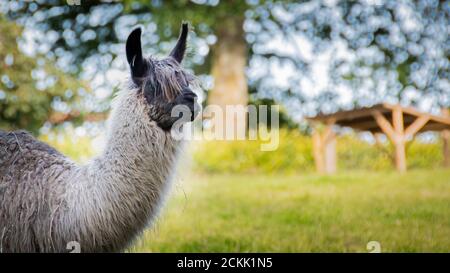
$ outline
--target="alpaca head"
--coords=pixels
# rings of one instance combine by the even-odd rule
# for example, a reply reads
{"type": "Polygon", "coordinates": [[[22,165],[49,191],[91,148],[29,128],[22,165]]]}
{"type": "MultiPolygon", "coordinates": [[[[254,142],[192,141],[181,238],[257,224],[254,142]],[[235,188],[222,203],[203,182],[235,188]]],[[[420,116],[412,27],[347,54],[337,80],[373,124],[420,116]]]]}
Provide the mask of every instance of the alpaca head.
{"type": "MultiPolygon", "coordinates": [[[[199,106],[196,101],[197,97],[195,93],[191,90],[190,85],[195,81],[195,77],[183,69],[181,65],[185,53],[188,30],[188,25],[183,23],[179,38],[175,46],[168,57],[160,59],[149,57],[144,57],[142,53],[141,40],[141,29],[137,28],[132,31],[129,36],[126,43],[126,50],[127,60],[130,67],[132,84],[145,98],[150,107],[149,115],[162,129],[166,130],[170,129],[175,122],[181,119],[187,121],[181,114],[172,114],[175,107],[179,106],[187,109],[190,115],[189,120],[193,121],[198,113],[199,106]]],[[[178,111],[181,112],[186,113],[186,111],[178,111]]]]}

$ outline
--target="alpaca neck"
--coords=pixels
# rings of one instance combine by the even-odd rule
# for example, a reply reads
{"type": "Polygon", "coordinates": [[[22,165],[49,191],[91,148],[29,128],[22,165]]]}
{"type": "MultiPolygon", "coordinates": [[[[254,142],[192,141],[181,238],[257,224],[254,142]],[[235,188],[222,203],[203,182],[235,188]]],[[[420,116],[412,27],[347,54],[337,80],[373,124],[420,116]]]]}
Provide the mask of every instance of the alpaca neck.
{"type": "MultiPolygon", "coordinates": [[[[99,245],[104,245],[101,250],[114,251],[122,249],[134,237],[148,225],[157,213],[173,174],[180,143],[174,140],[169,133],[162,130],[148,118],[147,104],[131,91],[124,91],[118,99],[117,103],[114,107],[110,118],[107,144],[103,153],[81,169],[82,180],[87,181],[82,185],[78,185],[79,190],[73,192],[72,200],[79,205],[82,204],[83,208],[80,212],[80,218],[84,223],[83,229],[90,231],[97,241],[97,245],[90,248],[97,250],[99,245]]],[[[83,244],[90,245],[92,240],[86,240],[83,244]]]]}

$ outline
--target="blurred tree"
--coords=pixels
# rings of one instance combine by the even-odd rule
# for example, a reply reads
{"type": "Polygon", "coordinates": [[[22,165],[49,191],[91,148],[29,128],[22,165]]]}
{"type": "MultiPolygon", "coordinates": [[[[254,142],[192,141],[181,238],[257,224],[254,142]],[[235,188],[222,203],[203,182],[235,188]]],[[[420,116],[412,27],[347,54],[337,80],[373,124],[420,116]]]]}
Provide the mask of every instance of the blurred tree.
{"type": "MultiPolygon", "coordinates": [[[[130,28],[140,22],[146,25],[146,45],[159,46],[153,53],[160,51],[168,52],[178,31],[181,20],[188,20],[196,27],[195,46],[198,50],[190,64],[197,72],[212,75],[215,81],[209,96],[210,102],[246,104],[247,98],[246,73],[251,90],[258,90],[250,96],[251,100],[270,98],[285,103],[291,114],[335,111],[338,106],[353,107],[371,104],[384,100],[416,105],[422,103],[424,96],[430,106],[450,106],[448,25],[450,8],[449,1],[426,0],[412,1],[379,0],[369,1],[318,0],[314,1],[264,1],[252,0],[240,1],[198,0],[164,1],[160,0],[114,1],[82,1],[80,6],[69,6],[64,0],[42,0],[33,2],[11,1],[3,9],[9,17],[28,27],[39,29],[53,39],[49,58],[61,58],[68,55],[72,56],[65,68],[68,72],[78,73],[85,59],[94,56],[100,59],[112,61],[122,50],[117,44],[124,41],[130,28]],[[311,90],[318,81],[305,85],[305,79],[317,79],[316,71],[310,69],[320,54],[328,54],[330,65],[324,68],[331,79],[319,93],[311,90]],[[285,67],[282,84],[274,79],[274,68],[285,67]],[[340,101],[343,95],[351,98],[340,101]]],[[[99,68],[105,69],[103,61],[99,68]]]]}
{"type": "Polygon", "coordinates": [[[36,133],[43,124],[50,119],[55,122],[59,121],[58,116],[67,115],[71,109],[68,105],[77,101],[77,90],[82,87],[87,89],[86,85],[79,85],[78,81],[72,77],[66,75],[47,62],[44,58],[37,56],[33,58],[25,55],[19,50],[16,39],[21,36],[22,29],[12,22],[9,22],[0,16],[0,128],[8,130],[15,129],[26,129],[36,133]]]}

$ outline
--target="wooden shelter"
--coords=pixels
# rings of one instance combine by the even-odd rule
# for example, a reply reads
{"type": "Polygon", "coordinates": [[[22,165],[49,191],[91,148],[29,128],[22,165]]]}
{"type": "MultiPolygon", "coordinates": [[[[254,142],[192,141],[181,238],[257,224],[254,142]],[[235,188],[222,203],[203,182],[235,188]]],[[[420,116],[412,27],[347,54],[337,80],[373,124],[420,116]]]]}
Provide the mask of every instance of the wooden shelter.
{"type": "Polygon", "coordinates": [[[306,118],[313,124],[313,146],[316,168],[319,172],[326,173],[332,173],[336,171],[336,137],[332,127],[336,125],[351,128],[361,131],[368,131],[373,133],[378,142],[380,132],[384,133],[393,144],[395,148],[395,164],[398,171],[403,172],[407,169],[405,148],[405,144],[413,139],[416,134],[420,132],[431,131],[438,131],[442,132],[443,141],[444,165],[450,166],[450,116],[448,111],[443,111],[443,115],[439,116],[421,112],[413,108],[384,103],[369,107],[346,111],[340,111],[333,114],[320,114],[314,117],[306,118]]]}

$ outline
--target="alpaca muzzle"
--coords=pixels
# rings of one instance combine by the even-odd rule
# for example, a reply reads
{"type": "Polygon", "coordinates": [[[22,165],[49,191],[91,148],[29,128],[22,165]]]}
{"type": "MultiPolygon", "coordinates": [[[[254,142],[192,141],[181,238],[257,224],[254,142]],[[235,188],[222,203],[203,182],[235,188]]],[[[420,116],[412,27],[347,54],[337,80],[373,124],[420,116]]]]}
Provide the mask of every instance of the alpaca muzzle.
{"type": "Polygon", "coordinates": [[[180,104],[187,106],[191,112],[191,117],[190,121],[194,121],[195,119],[198,115],[200,111],[200,106],[197,101],[198,96],[189,88],[187,87],[182,89],[182,101],[180,104]]]}

